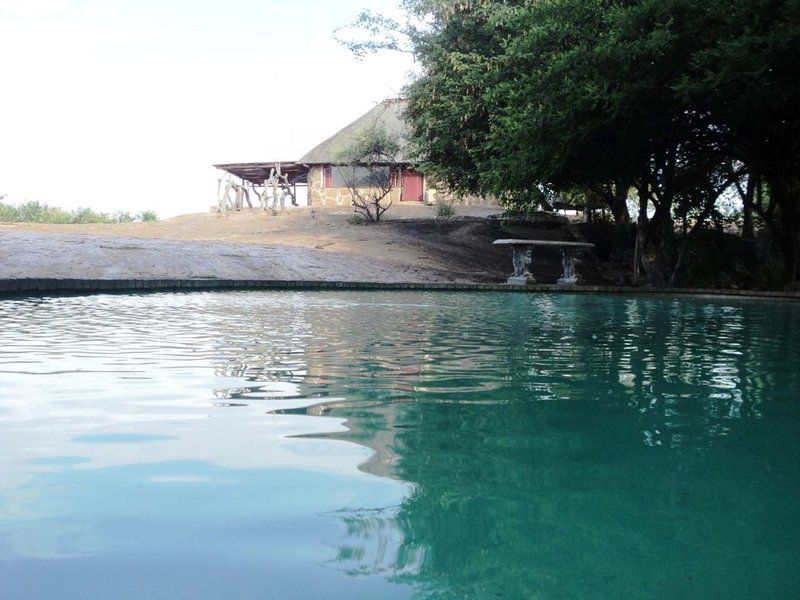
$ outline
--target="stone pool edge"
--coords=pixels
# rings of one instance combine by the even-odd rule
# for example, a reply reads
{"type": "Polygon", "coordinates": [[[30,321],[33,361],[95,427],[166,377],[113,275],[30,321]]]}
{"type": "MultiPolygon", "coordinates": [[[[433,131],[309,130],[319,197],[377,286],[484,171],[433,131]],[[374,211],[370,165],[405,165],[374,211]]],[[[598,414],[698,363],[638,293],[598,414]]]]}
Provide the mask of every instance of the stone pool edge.
{"type": "Polygon", "coordinates": [[[595,286],[591,285],[568,287],[551,284],[511,285],[504,283],[399,282],[324,281],[316,280],[251,280],[229,279],[103,279],[11,278],[0,280],[0,296],[21,296],[51,294],[90,294],[111,292],[217,290],[250,289],[279,290],[387,290],[540,292],[573,294],[596,293],[664,296],[669,295],[723,297],[743,297],[800,300],[800,292],[720,289],[708,288],[656,288],[621,286],[595,286]]]}

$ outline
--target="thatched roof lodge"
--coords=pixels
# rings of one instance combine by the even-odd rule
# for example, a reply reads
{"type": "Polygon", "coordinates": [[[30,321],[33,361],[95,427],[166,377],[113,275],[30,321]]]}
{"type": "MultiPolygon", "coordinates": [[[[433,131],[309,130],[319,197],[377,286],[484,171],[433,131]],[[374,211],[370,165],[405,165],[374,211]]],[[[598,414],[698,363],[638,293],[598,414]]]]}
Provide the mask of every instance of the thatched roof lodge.
{"type": "Polygon", "coordinates": [[[339,152],[350,144],[358,132],[373,127],[384,129],[400,140],[400,150],[394,162],[387,166],[391,171],[393,179],[397,184],[390,194],[393,202],[421,203],[426,201],[431,203],[444,196],[449,200],[469,204],[488,204],[494,201],[476,197],[457,198],[443,192],[441,186],[437,186],[415,167],[415,163],[408,151],[407,125],[403,115],[408,102],[403,99],[389,99],[378,104],[369,111],[311,149],[296,161],[253,163],[220,164],[215,166],[257,186],[263,185],[264,180],[268,178],[271,170],[280,166],[282,173],[287,174],[292,185],[308,185],[308,204],[318,206],[351,205],[351,197],[340,170],[343,166],[337,159],[339,152]]]}

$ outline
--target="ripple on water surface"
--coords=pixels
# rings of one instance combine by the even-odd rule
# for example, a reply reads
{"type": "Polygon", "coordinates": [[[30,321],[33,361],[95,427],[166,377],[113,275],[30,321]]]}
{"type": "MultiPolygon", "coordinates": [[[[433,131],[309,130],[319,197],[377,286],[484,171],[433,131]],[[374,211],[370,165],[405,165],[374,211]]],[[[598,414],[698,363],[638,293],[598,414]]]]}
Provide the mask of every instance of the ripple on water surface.
{"type": "Polygon", "coordinates": [[[800,308],[792,303],[480,293],[234,292],[45,298],[0,301],[0,598],[353,597],[794,597],[800,590],[796,570],[800,524],[795,506],[800,480],[800,384],[800,308]]]}

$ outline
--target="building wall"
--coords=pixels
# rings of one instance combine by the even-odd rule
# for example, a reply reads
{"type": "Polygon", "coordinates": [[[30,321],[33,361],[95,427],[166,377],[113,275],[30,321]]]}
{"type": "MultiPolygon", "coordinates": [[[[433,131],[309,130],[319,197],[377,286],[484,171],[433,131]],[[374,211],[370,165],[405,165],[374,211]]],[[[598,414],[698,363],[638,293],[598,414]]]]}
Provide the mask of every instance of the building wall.
{"type": "MultiPolygon", "coordinates": [[[[326,188],[324,184],[324,166],[315,165],[310,167],[308,178],[308,205],[313,206],[351,206],[351,196],[348,188],[326,188]]],[[[424,203],[431,204],[441,201],[464,206],[497,206],[497,201],[492,197],[473,196],[469,195],[465,196],[452,193],[442,185],[433,185],[426,176],[424,186],[424,203]]],[[[390,197],[394,203],[400,203],[401,191],[399,186],[390,191],[390,197]]],[[[416,202],[404,202],[404,204],[419,204],[416,202]]]]}
{"type": "MultiPolygon", "coordinates": [[[[347,206],[351,205],[351,195],[348,188],[326,188],[324,184],[324,167],[315,165],[310,167],[308,178],[308,204],[312,206],[347,206]]],[[[398,186],[391,191],[389,196],[386,200],[387,203],[390,197],[393,202],[399,202],[401,190],[398,186]]]]}
{"type": "Polygon", "coordinates": [[[459,206],[499,206],[497,200],[492,196],[464,195],[457,194],[451,191],[443,184],[435,184],[426,178],[426,185],[425,202],[429,204],[434,204],[438,202],[444,202],[459,206]]]}

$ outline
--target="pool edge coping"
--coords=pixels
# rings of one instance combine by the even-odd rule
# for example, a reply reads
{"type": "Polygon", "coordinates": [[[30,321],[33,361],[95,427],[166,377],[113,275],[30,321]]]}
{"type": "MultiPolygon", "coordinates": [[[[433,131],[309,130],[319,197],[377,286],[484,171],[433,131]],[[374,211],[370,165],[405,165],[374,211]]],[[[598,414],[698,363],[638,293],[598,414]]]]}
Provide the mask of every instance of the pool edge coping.
{"type": "Polygon", "coordinates": [[[605,286],[587,285],[568,287],[551,284],[512,285],[505,283],[401,282],[295,280],[223,279],[171,279],[139,278],[105,279],[53,278],[0,278],[0,296],[30,296],[54,294],[87,295],[112,292],[185,291],[233,290],[239,289],[290,290],[368,290],[379,291],[402,290],[431,291],[484,291],[540,293],[585,294],[589,293],[664,296],[746,297],[755,298],[800,300],[800,292],[772,290],[721,289],[713,288],[660,288],[625,286],[605,286]]]}

